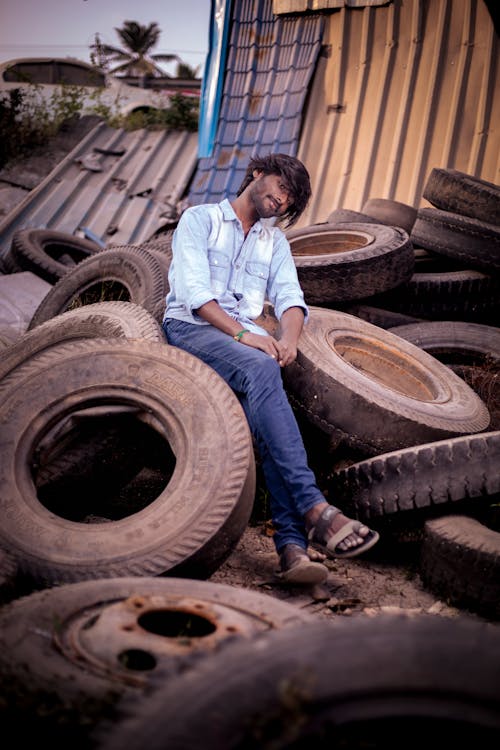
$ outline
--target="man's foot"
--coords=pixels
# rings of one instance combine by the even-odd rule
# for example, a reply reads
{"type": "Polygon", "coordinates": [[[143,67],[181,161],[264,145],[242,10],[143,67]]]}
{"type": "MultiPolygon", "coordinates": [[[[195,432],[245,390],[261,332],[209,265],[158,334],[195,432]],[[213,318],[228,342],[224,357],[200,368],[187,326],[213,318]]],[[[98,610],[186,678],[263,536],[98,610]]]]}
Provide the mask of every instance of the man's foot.
{"type": "Polygon", "coordinates": [[[379,540],[379,534],[360,522],[348,518],[337,508],[325,502],[313,507],[306,515],[306,526],[308,530],[308,538],[311,545],[320,550],[329,557],[353,557],[371,548],[379,540]]]}
{"type": "Polygon", "coordinates": [[[293,544],[289,544],[284,546],[280,554],[280,569],[277,574],[280,579],[288,583],[299,585],[312,585],[323,583],[326,579],[328,575],[328,570],[322,563],[318,562],[312,561],[305,550],[298,545],[293,544]]]}

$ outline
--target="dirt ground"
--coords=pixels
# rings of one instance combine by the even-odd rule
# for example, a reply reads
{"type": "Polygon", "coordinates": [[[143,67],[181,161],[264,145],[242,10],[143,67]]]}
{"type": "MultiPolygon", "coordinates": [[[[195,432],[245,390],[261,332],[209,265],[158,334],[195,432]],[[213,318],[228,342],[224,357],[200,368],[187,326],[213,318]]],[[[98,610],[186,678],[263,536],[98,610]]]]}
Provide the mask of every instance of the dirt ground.
{"type": "MultiPolygon", "coordinates": [[[[390,612],[401,609],[417,612],[429,612],[448,617],[460,616],[460,612],[424,589],[418,574],[419,542],[389,543],[382,538],[378,545],[365,555],[354,559],[342,561],[328,561],[329,575],[325,585],[310,589],[285,587],[274,576],[278,561],[268,524],[263,520],[253,520],[226,561],[209,580],[259,591],[306,609],[321,618],[361,614],[374,615],[381,611],[390,612]]],[[[0,170],[0,221],[44,179],[97,122],[96,118],[84,118],[65,129],[46,146],[38,148],[30,155],[10,163],[0,170]]]]}

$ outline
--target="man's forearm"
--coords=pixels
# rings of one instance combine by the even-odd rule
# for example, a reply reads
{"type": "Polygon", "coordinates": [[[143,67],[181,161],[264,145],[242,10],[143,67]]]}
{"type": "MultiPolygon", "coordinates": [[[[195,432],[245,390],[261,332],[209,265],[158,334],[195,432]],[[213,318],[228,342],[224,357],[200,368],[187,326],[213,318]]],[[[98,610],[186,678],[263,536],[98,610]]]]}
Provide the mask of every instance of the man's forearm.
{"type": "Polygon", "coordinates": [[[281,337],[296,345],[300,337],[304,323],[304,312],[302,308],[298,307],[290,307],[283,314],[280,321],[281,331],[281,337]]]}
{"type": "Polygon", "coordinates": [[[240,332],[242,328],[241,324],[236,321],[221,308],[219,304],[215,300],[211,300],[203,305],[194,312],[199,316],[212,325],[227,334],[233,336],[240,332]]]}

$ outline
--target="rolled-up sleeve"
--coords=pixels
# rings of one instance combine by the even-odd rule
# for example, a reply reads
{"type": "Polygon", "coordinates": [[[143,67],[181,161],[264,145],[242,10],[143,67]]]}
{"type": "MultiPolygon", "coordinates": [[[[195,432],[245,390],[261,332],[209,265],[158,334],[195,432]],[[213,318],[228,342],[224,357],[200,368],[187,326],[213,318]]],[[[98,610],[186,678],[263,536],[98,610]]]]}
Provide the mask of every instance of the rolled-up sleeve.
{"type": "Polygon", "coordinates": [[[194,207],[187,210],[182,214],[172,240],[172,251],[175,264],[175,278],[176,298],[177,304],[183,304],[191,313],[214,298],[211,288],[210,272],[208,258],[208,239],[211,227],[210,217],[207,212],[194,207]]]}
{"type": "Polygon", "coordinates": [[[274,308],[274,313],[279,321],[284,312],[291,307],[299,307],[303,309],[306,323],[309,316],[309,311],[304,299],[304,295],[299,282],[296,268],[288,241],[285,235],[280,233],[274,246],[268,282],[267,296],[274,308]]]}

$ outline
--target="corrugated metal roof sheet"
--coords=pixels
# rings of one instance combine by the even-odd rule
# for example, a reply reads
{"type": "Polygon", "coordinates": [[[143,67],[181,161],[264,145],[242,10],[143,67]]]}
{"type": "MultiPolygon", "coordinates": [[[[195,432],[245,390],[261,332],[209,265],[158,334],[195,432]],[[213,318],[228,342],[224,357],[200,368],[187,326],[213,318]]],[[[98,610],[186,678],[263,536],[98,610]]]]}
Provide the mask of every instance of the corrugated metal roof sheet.
{"type": "Polygon", "coordinates": [[[333,210],[342,208],[360,211],[368,198],[390,199],[416,207],[430,205],[421,196],[432,167],[453,168],[496,184],[500,184],[500,85],[499,38],[484,0],[403,0],[395,0],[382,7],[346,8],[323,15],[325,22],[324,42],[332,49],[329,58],[321,57],[316,71],[297,155],[310,170],[314,198],[296,226],[324,221],[333,210]]]}
{"type": "Polygon", "coordinates": [[[197,163],[197,134],[185,131],[150,131],[143,129],[131,132],[111,128],[100,122],[24,201],[6,217],[0,226],[0,251],[4,254],[9,248],[15,231],[26,227],[48,228],[73,234],[81,234],[80,229],[86,227],[106,244],[123,244],[143,242],[175,216],[178,202],[184,195],[197,163]]]}
{"type": "Polygon", "coordinates": [[[199,160],[197,172],[191,186],[189,200],[191,204],[219,201],[224,197],[234,195],[242,181],[249,158],[254,155],[280,151],[294,156],[297,150],[304,104],[321,45],[323,18],[318,15],[311,16],[277,17],[272,13],[272,0],[241,0],[233,4],[229,46],[217,134],[212,155],[199,160]]]}

